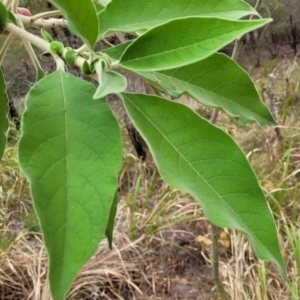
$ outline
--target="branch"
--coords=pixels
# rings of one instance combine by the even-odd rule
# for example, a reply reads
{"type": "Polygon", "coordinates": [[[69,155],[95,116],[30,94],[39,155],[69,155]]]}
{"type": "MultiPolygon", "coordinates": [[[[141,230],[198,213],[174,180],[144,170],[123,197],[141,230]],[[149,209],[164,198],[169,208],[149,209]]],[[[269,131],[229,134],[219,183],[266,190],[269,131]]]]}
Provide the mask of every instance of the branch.
{"type": "Polygon", "coordinates": [[[25,16],[23,15],[17,14],[16,17],[23,23],[24,27],[31,27],[41,29],[41,28],[46,29],[52,28],[55,27],[62,28],[66,28],[68,27],[68,23],[65,19],[61,18],[57,19],[57,18],[44,19],[40,19],[36,20],[32,19],[32,17],[25,16]]]}
{"type": "Polygon", "coordinates": [[[24,39],[31,43],[44,52],[50,52],[50,44],[43,39],[30,33],[23,29],[17,26],[12,23],[8,22],[6,25],[6,29],[10,32],[11,32],[18,36],[22,39],[24,39]]]}
{"type": "MultiPolygon", "coordinates": [[[[12,23],[8,22],[5,29],[12,33],[29,42],[38,48],[43,52],[47,52],[51,53],[50,48],[50,43],[49,43],[43,39],[35,35],[30,33],[23,29],[17,26],[12,23]]],[[[75,65],[81,68],[85,60],[85,59],[80,56],[77,56],[75,61],[75,65]]],[[[93,78],[93,79],[98,81],[98,77],[96,73],[94,73],[89,76],[93,78]]],[[[67,51],[67,49],[64,49],[62,57],[64,58],[67,51]]],[[[53,55],[54,58],[57,64],[58,61],[58,57],[53,55]]]]}
{"type": "Polygon", "coordinates": [[[44,19],[48,17],[56,16],[60,16],[63,14],[58,10],[54,10],[56,11],[50,11],[37,14],[33,16],[31,16],[31,18],[32,22],[33,22],[39,19],[44,19]]]}

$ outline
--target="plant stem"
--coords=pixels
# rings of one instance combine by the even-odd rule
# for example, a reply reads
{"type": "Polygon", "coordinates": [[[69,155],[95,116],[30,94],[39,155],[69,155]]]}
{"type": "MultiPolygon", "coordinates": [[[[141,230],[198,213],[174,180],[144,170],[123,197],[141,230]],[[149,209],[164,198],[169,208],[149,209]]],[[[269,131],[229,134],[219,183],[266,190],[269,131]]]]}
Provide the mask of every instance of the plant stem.
{"type": "Polygon", "coordinates": [[[2,65],[4,57],[10,44],[12,41],[15,35],[12,33],[10,33],[5,40],[3,45],[0,51],[0,66],[2,65]]]}
{"type": "MultiPolygon", "coordinates": [[[[34,67],[38,75],[39,71],[43,72],[43,70],[36,55],[30,42],[29,43],[26,39],[22,38],[23,43],[31,60],[34,67]]],[[[24,29],[24,25],[23,24],[19,19],[18,22],[20,26],[21,29],[24,29]]]]}
{"type": "MultiPolygon", "coordinates": [[[[7,23],[6,27],[5,29],[12,33],[13,33],[18,36],[22,39],[24,39],[33,45],[34,45],[42,51],[51,53],[50,49],[50,45],[48,42],[41,38],[32,34],[21,28],[17,26],[12,23],[7,23]]],[[[76,66],[77,66],[81,68],[85,60],[85,59],[79,56],[78,55],[75,62],[76,66]]],[[[60,60],[59,62],[59,57],[53,55],[54,59],[56,62],[59,68],[63,67],[62,66],[60,60]]],[[[96,73],[94,73],[89,76],[98,81],[98,78],[96,73]]],[[[68,50],[64,49],[62,57],[66,54],[67,51],[68,50]]]]}
{"type": "Polygon", "coordinates": [[[56,11],[51,11],[45,12],[38,14],[35,15],[31,17],[31,21],[33,22],[39,19],[46,18],[46,17],[55,16],[62,15],[62,13],[58,10],[54,10],[56,11]]]}
{"type": "Polygon", "coordinates": [[[14,13],[18,12],[17,11],[18,6],[19,2],[18,0],[13,0],[11,6],[9,8],[10,11],[14,13]]]}
{"type": "Polygon", "coordinates": [[[85,44],[83,44],[83,45],[75,50],[75,52],[79,53],[80,54],[81,54],[88,50],[88,46],[85,44]]]}
{"type": "Polygon", "coordinates": [[[12,23],[8,22],[6,25],[6,29],[10,32],[14,33],[15,34],[21,38],[26,40],[37,47],[44,52],[50,52],[50,44],[43,39],[30,33],[23,29],[17,26],[12,23]]]}
{"type": "Polygon", "coordinates": [[[219,110],[215,108],[212,113],[212,115],[210,119],[210,122],[214,124],[215,124],[218,116],[219,110]]]}
{"type": "MultiPolygon", "coordinates": [[[[211,230],[212,250],[212,259],[213,275],[213,279],[217,287],[217,290],[222,300],[226,300],[227,298],[226,294],[224,290],[222,282],[219,277],[219,248],[219,241],[218,243],[219,235],[219,231],[217,226],[211,223],[211,230]]],[[[218,116],[218,109],[214,109],[210,120],[213,125],[216,121],[218,116]]]]}
{"type": "Polygon", "coordinates": [[[62,28],[66,28],[68,27],[68,23],[65,19],[61,18],[61,19],[52,18],[48,19],[44,19],[32,20],[32,17],[25,16],[23,15],[17,14],[16,17],[23,23],[24,27],[30,27],[37,28],[41,29],[42,27],[44,29],[57,27],[62,28]]]}
{"type": "Polygon", "coordinates": [[[13,0],[4,0],[3,3],[7,9],[9,6],[10,6],[13,0]]]}
{"type": "Polygon", "coordinates": [[[122,34],[123,33],[117,32],[116,34],[120,42],[122,43],[126,42],[126,40],[122,34]]]}
{"type": "Polygon", "coordinates": [[[218,292],[221,297],[222,300],[227,300],[227,297],[225,292],[223,286],[222,282],[219,277],[219,257],[218,255],[219,245],[218,241],[219,237],[219,232],[218,227],[211,223],[212,239],[212,257],[213,275],[213,279],[217,287],[218,292]]]}

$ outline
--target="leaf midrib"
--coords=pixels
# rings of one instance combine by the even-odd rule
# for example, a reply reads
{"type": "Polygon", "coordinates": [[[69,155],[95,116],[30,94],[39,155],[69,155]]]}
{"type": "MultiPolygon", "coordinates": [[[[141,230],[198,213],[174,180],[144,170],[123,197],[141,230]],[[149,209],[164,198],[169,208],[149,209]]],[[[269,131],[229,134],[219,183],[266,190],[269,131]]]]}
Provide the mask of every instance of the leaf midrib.
{"type": "MultiPolygon", "coordinates": [[[[68,146],[67,139],[68,141],[67,120],[67,115],[68,111],[67,106],[66,91],[64,87],[64,72],[62,71],[58,71],[60,72],[61,82],[62,91],[64,107],[65,110],[60,113],[62,113],[64,118],[65,134],[65,147],[66,151],[65,162],[65,172],[66,176],[65,181],[66,186],[68,186],[67,182],[68,180],[68,161],[67,156],[68,150],[68,146]]],[[[64,238],[63,241],[63,250],[62,261],[62,265],[61,269],[64,270],[66,251],[67,247],[66,246],[67,226],[64,226],[63,233],[64,238]]],[[[65,203],[66,207],[65,206],[66,215],[65,219],[67,224],[68,208],[68,190],[66,187],[66,199],[65,203]]],[[[62,273],[60,273],[60,278],[59,283],[60,281],[60,287],[63,286],[62,277],[63,279],[62,273]]]]}

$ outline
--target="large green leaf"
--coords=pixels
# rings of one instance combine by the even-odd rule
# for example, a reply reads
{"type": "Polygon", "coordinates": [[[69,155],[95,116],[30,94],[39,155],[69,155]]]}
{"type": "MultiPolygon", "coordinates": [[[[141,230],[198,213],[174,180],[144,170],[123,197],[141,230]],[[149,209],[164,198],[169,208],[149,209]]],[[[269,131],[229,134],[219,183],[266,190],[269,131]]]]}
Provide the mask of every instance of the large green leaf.
{"type": "Polygon", "coordinates": [[[243,1],[237,0],[197,0],[199,1],[191,0],[171,0],[173,1],[165,0],[137,0],[130,0],[126,1],[122,0],[114,0],[99,14],[100,22],[100,35],[102,36],[108,33],[116,31],[131,32],[149,29],[161,24],[177,18],[193,16],[197,16],[218,17],[230,19],[238,19],[250,14],[257,14],[256,11],[243,1]]]}
{"type": "Polygon", "coordinates": [[[209,220],[217,226],[235,228],[247,234],[258,257],[275,262],[284,276],[285,274],[285,266],[279,248],[275,223],[257,179],[244,154],[230,136],[204,119],[184,105],[154,96],[123,93],[125,107],[131,119],[149,146],[160,173],[164,180],[175,188],[188,192],[200,203],[209,220]]]}
{"type": "Polygon", "coordinates": [[[123,66],[128,69],[149,71],[171,69],[196,62],[209,56],[238,37],[250,31],[258,28],[271,21],[268,19],[264,19],[248,21],[242,21],[228,20],[216,18],[209,18],[193,17],[174,20],[150,30],[138,38],[127,48],[120,61],[123,66]]]}
{"type": "Polygon", "coordinates": [[[76,35],[80,37],[90,48],[93,48],[97,40],[98,34],[98,18],[96,10],[92,0],[48,0],[52,3],[62,12],[64,16],[67,20],[71,31],[76,35]]]}
{"type": "Polygon", "coordinates": [[[8,98],[6,92],[6,87],[4,78],[1,67],[0,70],[0,162],[3,155],[5,149],[6,141],[6,132],[8,128],[8,119],[7,117],[9,108],[8,105],[8,98]]]}
{"type": "Polygon", "coordinates": [[[216,107],[220,107],[231,116],[240,118],[240,123],[245,124],[251,120],[255,120],[262,125],[270,125],[274,124],[274,120],[265,104],[262,102],[250,77],[236,62],[225,55],[221,54],[215,54],[205,59],[190,65],[175,69],[149,72],[137,71],[137,73],[153,82],[162,86],[168,93],[174,97],[178,97],[183,93],[187,93],[205,105],[216,107]]]}
{"type": "Polygon", "coordinates": [[[93,85],[72,75],[58,71],[39,81],[30,91],[26,100],[26,109],[22,121],[22,135],[19,146],[19,161],[24,172],[29,181],[36,211],[39,217],[50,262],[49,279],[54,300],[62,300],[77,273],[94,252],[106,229],[117,185],[118,172],[121,165],[122,154],[121,137],[118,124],[109,107],[104,99],[92,100],[96,89],[93,85]]]}

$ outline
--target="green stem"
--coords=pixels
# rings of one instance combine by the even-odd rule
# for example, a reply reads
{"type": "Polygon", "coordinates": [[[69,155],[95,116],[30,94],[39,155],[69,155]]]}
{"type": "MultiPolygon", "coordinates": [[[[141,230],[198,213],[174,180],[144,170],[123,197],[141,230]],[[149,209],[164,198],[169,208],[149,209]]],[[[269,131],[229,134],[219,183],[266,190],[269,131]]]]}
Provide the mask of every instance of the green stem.
{"type": "MultiPolygon", "coordinates": [[[[233,60],[237,60],[238,57],[240,52],[243,41],[245,37],[245,35],[235,40],[235,42],[233,52],[231,57],[233,60]]],[[[261,4],[262,0],[257,0],[256,4],[254,8],[256,10],[258,9],[261,4]]],[[[250,20],[254,19],[253,18],[253,15],[251,15],[249,19],[250,20]]]]}
{"type": "Polygon", "coordinates": [[[48,42],[47,42],[43,39],[30,33],[23,29],[17,26],[12,23],[8,22],[6,25],[6,29],[10,32],[13,33],[21,38],[26,40],[37,47],[44,52],[50,52],[50,46],[48,42]]]}
{"type": "Polygon", "coordinates": [[[88,50],[88,46],[85,44],[82,45],[82,46],[75,50],[76,53],[81,54],[88,50]]]}

